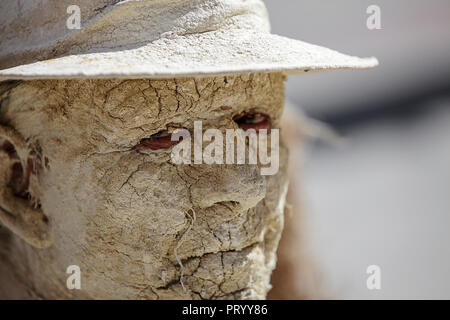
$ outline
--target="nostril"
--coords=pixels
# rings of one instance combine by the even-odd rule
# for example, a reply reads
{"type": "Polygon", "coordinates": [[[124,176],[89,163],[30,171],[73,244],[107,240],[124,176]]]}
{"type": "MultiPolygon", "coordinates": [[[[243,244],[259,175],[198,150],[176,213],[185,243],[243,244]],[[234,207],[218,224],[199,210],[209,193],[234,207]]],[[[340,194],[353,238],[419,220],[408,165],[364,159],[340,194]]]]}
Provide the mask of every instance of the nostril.
{"type": "Polygon", "coordinates": [[[230,209],[234,209],[242,207],[240,203],[241,202],[235,201],[221,201],[214,204],[215,205],[221,205],[226,207],[230,209]]]}
{"type": "Polygon", "coordinates": [[[211,209],[218,213],[224,213],[228,212],[233,214],[245,211],[249,209],[247,206],[243,206],[240,202],[234,201],[221,201],[212,204],[208,207],[204,207],[203,209],[211,209]]]}

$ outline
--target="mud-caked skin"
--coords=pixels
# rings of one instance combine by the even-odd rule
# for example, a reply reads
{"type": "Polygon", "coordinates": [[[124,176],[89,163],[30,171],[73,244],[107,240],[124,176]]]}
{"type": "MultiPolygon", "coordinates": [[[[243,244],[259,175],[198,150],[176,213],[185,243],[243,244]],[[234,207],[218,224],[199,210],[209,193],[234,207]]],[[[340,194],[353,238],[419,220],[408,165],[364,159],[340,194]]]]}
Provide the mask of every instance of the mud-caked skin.
{"type": "Polygon", "coordinates": [[[1,91],[0,125],[12,128],[25,139],[42,165],[31,174],[28,189],[29,197],[40,206],[47,218],[52,240],[51,246],[45,249],[35,248],[0,226],[0,297],[5,298],[185,299],[264,299],[270,287],[270,276],[276,262],[276,251],[283,226],[283,213],[287,182],[287,149],[280,143],[280,169],[275,176],[262,176],[258,165],[174,164],[170,158],[171,148],[156,150],[136,148],[142,141],[157,133],[183,127],[193,132],[194,121],[202,120],[203,130],[214,128],[222,130],[237,128],[236,116],[247,112],[259,112],[270,117],[272,128],[278,128],[284,102],[284,76],[278,73],[167,80],[40,80],[18,82],[1,91]],[[75,264],[81,269],[81,290],[68,290],[66,268],[75,264]]]}

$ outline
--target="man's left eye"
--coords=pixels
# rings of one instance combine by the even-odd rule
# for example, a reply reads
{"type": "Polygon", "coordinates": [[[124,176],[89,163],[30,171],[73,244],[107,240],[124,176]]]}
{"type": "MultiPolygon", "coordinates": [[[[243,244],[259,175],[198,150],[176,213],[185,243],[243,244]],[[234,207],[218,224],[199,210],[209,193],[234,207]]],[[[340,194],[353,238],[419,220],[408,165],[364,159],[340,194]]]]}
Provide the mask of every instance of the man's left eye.
{"type": "Polygon", "coordinates": [[[269,117],[268,115],[261,113],[253,112],[249,112],[247,113],[241,114],[234,117],[233,119],[238,125],[241,129],[246,130],[253,129],[257,131],[261,130],[262,129],[269,129],[271,125],[270,115],[269,117]]]}
{"type": "Polygon", "coordinates": [[[174,145],[179,143],[182,140],[176,141],[172,141],[171,138],[171,134],[167,130],[163,130],[153,135],[148,138],[142,139],[139,144],[134,147],[134,149],[139,150],[145,150],[149,149],[152,150],[156,150],[167,149],[174,145]]]}

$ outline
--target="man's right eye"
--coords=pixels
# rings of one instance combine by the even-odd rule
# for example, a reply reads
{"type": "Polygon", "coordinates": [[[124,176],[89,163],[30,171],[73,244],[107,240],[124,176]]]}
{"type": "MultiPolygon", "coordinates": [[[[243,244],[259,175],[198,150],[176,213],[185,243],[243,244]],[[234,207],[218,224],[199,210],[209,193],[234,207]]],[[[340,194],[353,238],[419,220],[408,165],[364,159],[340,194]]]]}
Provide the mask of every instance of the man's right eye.
{"type": "Polygon", "coordinates": [[[172,141],[171,138],[171,134],[167,130],[163,130],[153,135],[148,138],[142,139],[139,144],[134,147],[135,150],[156,150],[167,149],[174,145],[179,144],[177,143],[181,142],[182,138],[178,141],[172,141]]]}

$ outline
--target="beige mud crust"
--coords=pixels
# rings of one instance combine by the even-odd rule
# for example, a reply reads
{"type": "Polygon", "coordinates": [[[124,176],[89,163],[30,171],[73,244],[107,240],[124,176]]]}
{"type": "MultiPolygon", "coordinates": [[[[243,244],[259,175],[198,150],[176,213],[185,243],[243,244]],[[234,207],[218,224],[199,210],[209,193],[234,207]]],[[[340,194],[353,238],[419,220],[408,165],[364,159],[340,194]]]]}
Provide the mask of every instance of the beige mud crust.
{"type": "Polygon", "coordinates": [[[4,228],[0,228],[0,283],[13,283],[15,289],[0,293],[3,298],[172,299],[264,299],[270,287],[270,277],[276,263],[276,251],[283,226],[283,212],[287,186],[287,151],[283,144],[280,149],[280,170],[275,176],[261,176],[258,165],[174,165],[170,160],[170,150],[137,152],[134,148],[140,141],[160,131],[183,127],[192,131],[194,120],[203,120],[203,129],[216,128],[222,130],[238,127],[232,117],[252,109],[270,115],[273,128],[278,128],[284,102],[284,76],[280,73],[259,73],[255,74],[169,80],[39,80],[1,83],[0,125],[14,129],[32,150],[38,150],[46,166],[30,178],[29,194],[39,202],[48,221],[54,244],[48,249],[36,249],[4,228]],[[68,290],[66,285],[68,265],[79,265],[81,270],[81,290],[68,290]]]}

